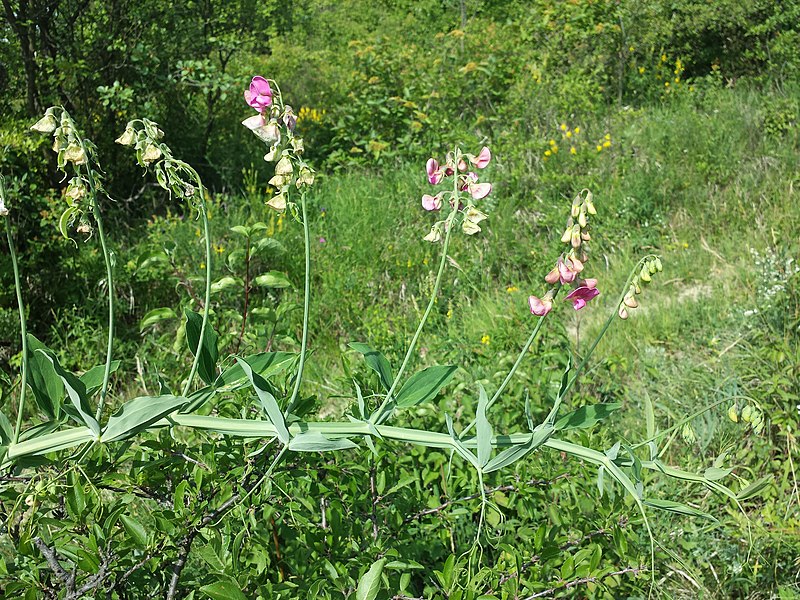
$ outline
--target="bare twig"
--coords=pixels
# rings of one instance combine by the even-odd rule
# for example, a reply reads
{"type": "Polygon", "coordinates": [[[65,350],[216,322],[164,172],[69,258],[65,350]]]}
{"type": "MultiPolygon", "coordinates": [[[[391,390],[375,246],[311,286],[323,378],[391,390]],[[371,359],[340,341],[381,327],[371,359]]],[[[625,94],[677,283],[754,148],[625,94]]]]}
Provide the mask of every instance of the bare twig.
{"type": "Polygon", "coordinates": [[[531,600],[542,597],[554,595],[557,591],[570,588],[589,583],[596,583],[610,577],[631,573],[637,575],[648,570],[646,567],[638,566],[636,567],[628,567],[599,576],[594,576],[586,577],[564,582],[554,587],[526,597],[524,600],[531,600]]]}
{"type": "MultiPolygon", "coordinates": [[[[522,484],[508,484],[485,490],[485,495],[490,495],[500,492],[517,492],[521,487],[530,486],[547,486],[563,478],[567,478],[570,474],[564,473],[551,480],[530,480],[522,484]]],[[[474,500],[481,497],[481,493],[474,494],[453,500],[449,500],[434,508],[426,509],[415,514],[407,516],[404,520],[404,524],[412,521],[417,520],[429,515],[439,513],[454,504],[474,500]]]]}
{"type": "Polygon", "coordinates": [[[70,585],[70,581],[72,578],[72,588],[74,588],[74,576],[70,576],[64,569],[59,562],[54,549],[51,549],[40,537],[36,537],[32,540],[42,554],[47,562],[52,572],[69,587],[70,585]]]}

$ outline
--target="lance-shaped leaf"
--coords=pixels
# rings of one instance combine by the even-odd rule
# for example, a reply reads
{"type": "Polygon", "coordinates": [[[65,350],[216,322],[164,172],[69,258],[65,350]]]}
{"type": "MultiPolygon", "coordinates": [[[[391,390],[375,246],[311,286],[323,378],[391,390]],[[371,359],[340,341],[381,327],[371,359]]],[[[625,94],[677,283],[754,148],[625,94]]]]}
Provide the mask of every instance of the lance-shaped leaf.
{"type": "Polygon", "coordinates": [[[51,361],[43,354],[36,351],[40,350],[51,353],[53,352],[48,348],[33,335],[28,334],[27,338],[29,353],[29,360],[28,364],[29,370],[28,384],[32,391],[38,407],[43,412],[51,419],[58,419],[60,415],[61,403],[65,393],[63,383],[56,373],[51,361]]]}
{"type": "Polygon", "coordinates": [[[368,366],[377,373],[382,384],[387,391],[391,388],[393,378],[391,366],[387,359],[379,352],[367,344],[358,342],[352,342],[348,345],[350,347],[363,355],[368,366]]]}
{"type": "MultiPolygon", "coordinates": [[[[198,367],[198,374],[204,382],[210,385],[214,382],[217,376],[216,371],[216,366],[218,358],[218,347],[217,349],[218,336],[209,322],[204,332],[198,367]]],[[[185,308],[186,322],[186,334],[189,347],[193,355],[197,352],[198,343],[200,339],[200,333],[202,326],[202,316],[195,312],[185,308]]]]}
{"type": "Polygon", "coordinates": [[[459,455],[473,465],[474,468],[481,470],[481,466],[477,458],[459,439],[454,430],[452,417],[448,414],[445,415],[447,428],[451,438],[452,447],[459,455]]]}
{"type": "Polygon", "coordinates": [[[267,383],[258,373],[254,372],[250,365],[243,359],[237,359],[237,362],[250,381],[259,399],[261,405],[266,415],[275,427],[279,440],[284,444],[290,443],[290,435],[286,426],[284,415],[280,409],[274,396],[269,392],[269,388],[267,383]]]}
{"type": "Polygon", "coordinates": [[[612,413],[622,407],[622,403],[599,403],[601,404],[585,405],[565,415],[555,423],[555,428],[560,431],[564,430],[586,428],[590,427],[606,418],[612,413]]]}
{"type": "Polygon", "coordinates": [[[488,397],[483,387],[479,382],[479,399],[476,414],[476,429],[477,453],[478,461],[481,467],[485,467],[491,456],[493,430],[487,418],[486,413],[488,402],[488,397]]]}
{"type": "MultiPolygon", "coordinates": [[[[265,352],[248,356],[244,359],[254,372],[267,379],[281,372],[289,367],[297,357],[297,353],[283,352],[265,352]]],[[[228,392],[237,390],[250,384],[249,379],[240,365],[236,363],[222,372],[213,384],[214,388],[220,392],[228,392]]]]}
{"type": "Polygon", "coordinates": [[[124,404],[110,417],[102,435],[102,440],[106,442],[116,441],[128,438],[144,430],[162,418],[178,409],[188,401],[186,398],[170,395],[153,397],[138,397],[124,404]]]}
{"type": "MultiPolygon", "coordinates": [[[[104,376],[105,366],[101,364],[93,367],[78,378],[85,384],[87,397],[90,397],[101,389],[104,376]]],[[[117,371],[120,365],[120,361],[116,360],[111,362],[110,374],[117,371]]]]}
{"type": "Polygon", "coordinates": [[[356,592],[356,600],[375,600],[380,589],[383,570],[387,560],[386,558],[382,558],[372,564],[369,570],[360,578],[356,592]]]}
{"type": "Polygon", "coordinates": [[[161,307],[150,311],[141,319],[139,326],[140,332],[151,326],[163,321],[177,318],[177,315],[173,309],[168,307],[161,307]]]}
{"type": "Polygon", "coordinates": [[[43,350],[37,350],[36,353],[45,356],[50,362],[64,385],[68,396],[77,414],[72,416],[77,416],[93,433],[98,438],[100,434],[100,425],[91,413],[86,392],[85,386],[82,381],[73,374],[62,368],[57,358],[53,355],[43,350]]]}
{"type": "Polygon", "coordinates": [[[644,500],[645,505],[661,510],[687,516],[698,517],[708,519],[717,522],[717,519],[710,514],[700,510],[681,503],[667,500],[655,499],[644,500]]]}
{"type": "Polygon", "coordinates": [[[411,376],[405,383],[395,398],[396,405],[401,408],[407,408],[431,400],[436,397],[440,390],[449,383],[457,370],[457,366],[431,366],[411,376]]]}
{"type": "Polygon", "coordinates": [[[528,444],[513,446],[502,451],[490,461],[486,465],[483,470],[486,474],[503,468],[521,459],[541,446],[548,440],[555,430],[553,426],[546,421],[535,428],[528,444]]]}
{"type": "Polygon", "coordinates": [[[318,432],[306,432],[292,438],[288,445],[289,450],[301,452],[320,452],[340,450],[355,448],[358,446],[350,440],[345,438],[337,439],[330,439],[318,432]]]}

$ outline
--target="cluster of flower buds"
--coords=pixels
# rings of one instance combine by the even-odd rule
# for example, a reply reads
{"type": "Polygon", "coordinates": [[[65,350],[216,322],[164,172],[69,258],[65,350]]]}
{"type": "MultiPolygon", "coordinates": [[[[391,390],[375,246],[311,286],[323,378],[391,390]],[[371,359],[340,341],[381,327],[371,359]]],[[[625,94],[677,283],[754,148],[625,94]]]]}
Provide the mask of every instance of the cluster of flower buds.
{"type": "MultiPolygon", "coordinates": [[[[567,295],[565,300],[571,301],[575,310],[583,309],[589,301],[600,294],[597,288],[597,280],[592,278],[583,278],[584,264],[588,259],[588,242],[591,238],[589,231],[590,216],[597,215],[591,191],[584,189],[574,198],[565,231],[561,238],[562,243],[567,244],[569,248],[557,260],[555,265],[545,277],[545,282],[552,286],[561,285],[572,285],[573,289],[567,295]]],[[[552,300],[555,296],[556,288],[551,288],[542,299],[535,296],[529,296],[529,306],[532,314],[543,316],[552,310],[552,300]]]]}
{"type": "Polygon", "coordinates": [[[487,215],[475,207],[474,201],[484,199],[492,191],[492,183],[480,182],[477,174],[469,168],[484,169],[491,160],[491,153],[488,147],[484,146],[477,156],[466,153],[461,153],[459,149],[446,155],[444,164],[440,164],[435,158],[427,160],[426,171],[428,182],[432,185],[438,185],[448,177],[455,176],[454,189],[440,191],[436,195],[424,194],[422,198],[422,207],[428,211],[440,211],[446,197],[448,200],[452,217],[436,222],[429,233],[424,239],[431,242],[441,241],[443,231],[448,231],[456,214],[462,214],[462,232],[472,235],[481,231],[479,223],[487,218],[487,215]]]}
{"type": "Polygon", "coordinates": [[[618,316],[623,319],[627,319],[629,315],[629,311],[639,306],[636,296],[642,292],[642,284],[650,283],[652,279],[651,276],[657,272],[661,272],[663,268],[660,258],[656,256],[643,258],[641,271],[633,276],[628,290],[618,308],[618,316]]]}
{"type": "Polygon", "coordinates": [[[67,111],[61,107],[49,107],[43,117],[32,126],[30,130],[54,136],[53,150],[57,155],[58,168],[66,176],[71,176],[64,194],[68,206],[58,222],[62,234],[68,238],[67,227],[77,222],[77,229],[79,233],[91,234],[93,230],[86,217],[86,213],[91,211],[97,193],[102,191],[102,179],[98,169],[93,168],[92,164],[97,165],[95,146],[91,141],[82,137],[74,121],[67,111]]]}
{"type": "Polygon", "coordinates": [[[277,161],[274,175],[268,184],[279,191],[266,204],[272,208],[282,212],[289,206],[295,211],[294,203],[289,202],[289,193],[293,185],[298,189],[305,189],[314,183],[314,170],[300,158],[304,151],[303,139],[294,135],[297,118],[291,106],[283,104],[281,93],[275,82],[256,75],[244,93],[245,102],[259,113],[246,119],[241,123],[270,148],[264,158],[268,162],[277,161]],[[270,85],[270,81],[275,87],[274,92],[270,85]]]}
{"type": "Polygon", "coordinates": [[[750,424],[755,434],[760,434],[764,426],[764,418],[762,410],[755,405],[747,404],[740,410],[735,402],[728,408],[728,416],[731,421],[738,423],[739,419],[746,423],[750,424]]]}
{"type": "Polygon", "coordinates": [[[145,168],[152,167],[158,183],[161,187],[178,197],[192,199],[195,195],[197,183],[196,174],[187,164],[174,158],[171,149],[162,140],[164,133],[155,122],[145,119],[136,119],[128,123],[124,132],[116,141],[121,145],[133,147],[136,153],[136,158],[139,165],[145,168]]]}

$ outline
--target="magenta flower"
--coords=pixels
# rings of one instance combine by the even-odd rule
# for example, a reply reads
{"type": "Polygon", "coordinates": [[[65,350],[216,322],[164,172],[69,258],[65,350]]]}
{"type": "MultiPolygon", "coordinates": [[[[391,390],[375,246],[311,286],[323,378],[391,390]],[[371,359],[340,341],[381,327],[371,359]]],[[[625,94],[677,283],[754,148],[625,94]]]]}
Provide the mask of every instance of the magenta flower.
{"type": "MultiPolygon", "coordinates": [[[[559,274],[559,278],[562,285],[572,283],[583,269],[583,265],[581,261],[574,257],[567,257],[566,260],[559,258],[557,264],[557,269],[559,274]]],[[[550,282],[548,278],[552,275],[548,274],[546,281],[550,282]]]]}
{"type": "Polygon", "coordinates": [[[542,299],[532,295],[528,300],[531,313],[538,316],[544,316],[552,310],[552,301],[546,296],[542,299]]]}
{"type": "Polygon", "coordinates": [[[576,288],[567,295],[565,299],[573,302],[573,307],[575,310],[579,310],[586,306],[587,302],[600,294],[596,287],[590,287],[586,285],[581,286],[576,288]]]}
{"type": "Polygon", "coordinates": [[[489,163],[491,159],[491,153],[488,147],[484,146],[477,157],[470,156],[470,162],[475,166],[480,169],[485,168],[489,163]]]}
{"type": "Polygon", "coordinates": [[[427,194],[422,196],[422,205],[425,210],[430,211],[436,211],[440,210],[442,202],[441,195],[432,196],[427,194]]]}
{"type": "Polygon", "coordinates": [[[444,171],[439,167],[439,163],[434,158],[430,158],[427,162],[426,166],[426,170],[428,178],[429,183],[436,185],[441,182],[444,176],[444,171]]]}
{"type": "Polygon", "coordinates": [[[272,91],[267,80],[260,76],[254,76],[251,82],[249,89],[244,91],[244,97],[247,104],[261,113],[272,104],[272,91]]]}

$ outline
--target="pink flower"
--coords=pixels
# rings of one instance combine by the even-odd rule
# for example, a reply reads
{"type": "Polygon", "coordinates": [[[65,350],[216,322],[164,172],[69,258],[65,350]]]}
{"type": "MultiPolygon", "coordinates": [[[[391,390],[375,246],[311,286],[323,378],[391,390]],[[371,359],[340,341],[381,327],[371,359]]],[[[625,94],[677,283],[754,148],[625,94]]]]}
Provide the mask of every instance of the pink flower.
{"type": "Polygon", "coordinates": [[[422,196],[422,205],[425,210],[430,211],[436,211],[440,210],[442,202],[440,193],[435,196],[433,196],[426,194],[422,196]]]}
{"type": "Polygon", "coordinates": [[[260,76],[254,76],[251,82],[249,89],[244,91],[244,97],[247,104],[261,113],[272,104],[272,91],[267,80],[260,76]]]}
{"type": "Polygon", "coordinates": [[[538,316],[544,316],[552,310],[552,302],[546,295],[544,299],[539,299],[538,297],[531,295],[528,300],[531,313],[538,316]]]}
{"type": "MultiPolygon", "coordinates": [[[[584,267],[581,261],[574,257],[567,257],[566,260],[559,258],[556,267],[558,271],[560,281],[562,285],[572,283],[576,278],[578,273],[582,271],[584,267]]],[[[548,278],[552,276],[552,272],[546,277],[546,281],[550,282],[548,278]]]]}
{"type": "Polygon", "coordinates": [[[575,310],[579,310],[586,306],[586,303],[600,294],[596,287],[588,287],[587,285],[583,285],[576,288],[567,295],[565,299],[573,302],[573,306],[575,310]]]}
{"type": "Polygon", "coordinates": [[[444,171],[439,167],[439,163],[434,158],[430,158],[427,162],[426,166],[426,170],[428,178],[429,183],[436,185],[441,182],[444,176],[444,171]]]}
{"type": "Polygon", "coordinates": [[[491,159],[491,153],[488,147],[484,146],[477,157],[470,156],[470,162],[475,166],[480,169],[485,168],[489,163],[491,159]]]}
{"type": "Polygon", "coordinates": [[[489,183],[478,183],[478,177],[474,172],[470,172],[465,176],[463,176],[463,182],[461,187],[461,191],[468,191],[474,200],[478,200],[487,196],[492,191],[492,185],[489,183]]]}

